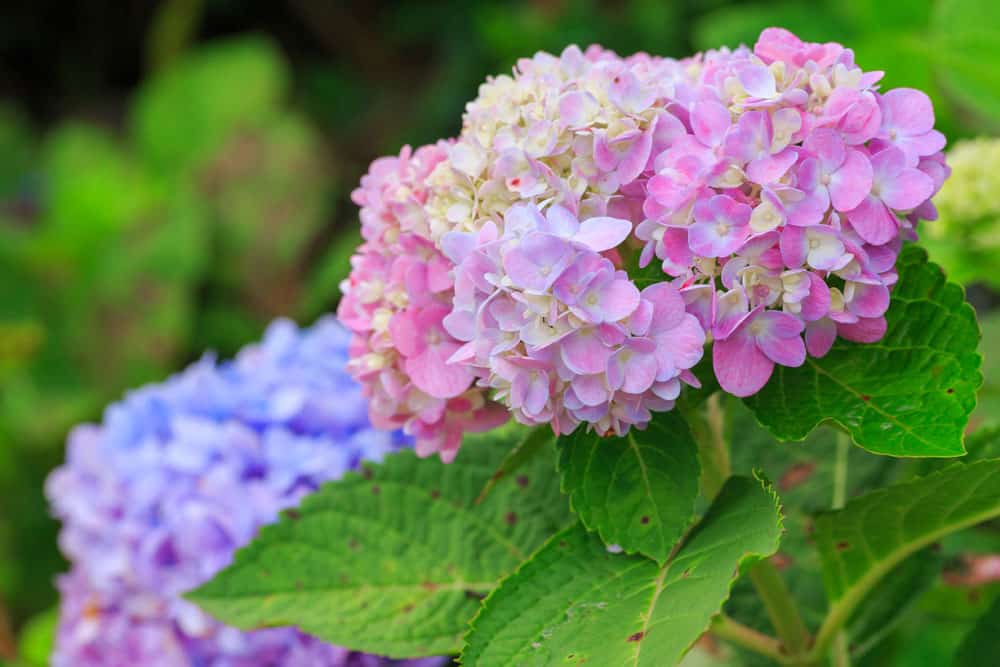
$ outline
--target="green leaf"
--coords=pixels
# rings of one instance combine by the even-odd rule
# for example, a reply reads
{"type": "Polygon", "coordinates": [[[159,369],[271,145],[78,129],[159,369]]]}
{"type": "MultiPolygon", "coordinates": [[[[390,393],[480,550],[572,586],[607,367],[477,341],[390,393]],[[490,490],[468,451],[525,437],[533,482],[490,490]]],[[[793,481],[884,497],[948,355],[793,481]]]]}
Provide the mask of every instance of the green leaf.
{"type": "Polygon", "coordinates": [[[1000,460],[988,460],[965,465],[956,464],[940,472],[875,491],[852,501],[842,510],[821,515],[816,521],[814,538],[822,560],[824,583],[830,603],[830,611],[819,632],[817,644],[822,645],[850,617],[857,606],[880,581],[906,558],[951,533],[977,524],[1000,515],[1000,460]]]}
{"type": "Polygon", "coordinates": [[[559,470],[562,476],[562,490],[570,496],[572,507],[587,528],[598,532],[606,544],[619,544],[626,553],[642,553],[663,563],[693,518],[700,472],[696,445],[685,422],[675,412],[657,413],[646,430],[631,429],[625,437],[603,438],[581,426],[573,434],[558,438],[559,470]]]}
{"type": "Polygon", "coordinates": [[[1000,6],[992,0],[941,0],[936,4],[931,23],[933,50],[938,74],[947,91],[962,106],[976,112],[992,128],[1000,127],[1000,65],[995,46],[1000,37],[1000,6]]]}
{"type": "Polygon", "coordinates": [[[986,656],[1000,656],[1000,600],[999,598],[979,620],[962,642],[956,654],[952,667],[981,667],[986,656]]]}
{"type": "Polygon", "coordinates": [[[939,267],[927,261],[925,251],[911,245],[903,250],[897,265],[900,274],[887,315],[888,329],[882,342],[860,345],[839,339],[828,355],[820,359],[809,357],[801,368],[776,367],[774,375],[764,389],[745,401],[760,422],[781,440],[801,440],[823,421],[836,421],[849,431],[855,443],[872,452],[896,456],[948,457],[964,454],[963,434],[976,401],[976,392],[982,383],[981,357],[977,350],[980,334],[973,308],[965,302],[962,288],[946,281],[939,267]]]}
{"type": "Polygon", "coordinates": [[[661,567],[647,557],[610,553],[603,543],[579,524],[552,538],[538,553],[490,595],[472,626],[463,654],[463,663],[479,667],[534,666],[576,664],[642,667],[674,664],[707,627],[724,602],[740,567],[776,552],[782,525],[777,498],[768,486],[750,478],[736,477],[729,480],[700,524],[668,563],[661,567]]]}
{"type": "Polygon", "coordinates": [[[133,105],[131,122],[134,139],[140,154],[162,174],[171,176],[185,173],[222,145],[233,133],[270,117],[287,91],[290,76],[281,54],[272,42],[258,35],[219,41],[184,56],[142,86],[133,105]]]}
{"type": "Polygon", "coordinates": [[[480,505],[473,502],[506,454],[511,440],[492,436],[468,438],[455,462],[447,466],[434,459],[418,459],[411,451],[401,452],[322,488],[276,523],[263,529],[258,539],[237,553],[234,564],[188,596],[224,622],[246,629],[278,625],[294,625],[333,644],[394,657],[428,656],[458,651],[464,631],[485,595],[547,539],[572,519],[552,477],[553,453],[530,460],[517,477],[504,479],[480,505]]]}
{"type": "MultiPolygon", "coordinates": [[[[549,451],[555,437],[549,425],[540,425],[527,431],[517,426],[519,433],[523,434],[512,448],[511,447],[497,469],[493,474],[476,499],[476,504],[481,503],[503,478],[509,476],[524,466],[538,455],[549,451]]],[[[504,428],[510,428],[514,424],[510,424],[504,428]]]]}

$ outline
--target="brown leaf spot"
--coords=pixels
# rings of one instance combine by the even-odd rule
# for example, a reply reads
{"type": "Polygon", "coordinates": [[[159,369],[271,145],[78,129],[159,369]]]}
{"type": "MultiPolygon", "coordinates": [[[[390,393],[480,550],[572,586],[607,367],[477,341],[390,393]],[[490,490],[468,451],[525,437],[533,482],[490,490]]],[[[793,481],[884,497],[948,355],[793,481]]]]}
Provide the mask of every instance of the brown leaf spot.
{"type": "Polygon", "coordinates": [[[284,517],[290,520],[295,521],[301,518],[301,513],[297,509],[291,508],[284,511],[284,517]]]}
{"type": "Polygon", "coordinates": [[[441,494],[440,490],[436,489],[433,489],[430,493],[431,498],[435,500],[440,498],[441,494]]]}
{"type": "Polygon", "coordinates": [[[860,396],[861,400],[865,402],[869,402],[871,399],[870,395],[862,394],[860,396]]]}
{"type": "Polygon", "coordinates": [[[843,541],[837,543],[835,547],[837,551],[845,551],[851,548],[851,546],[847,541],[843,541]]]}
{"type": "Polygon", "coordinates": [[[638,642],[642,641],[646,633],[641,631],[631,635],[627,638],[627,642],[638,642]]]}
{"type": "Polygon", "coordinates": [[[438,589],[438,585],[430,581],[426,581],[421,584],[421,587],[430,592],[434,592],[438,589]]]}
{"type": "Polygon", "coordinates": [[[408,604],[403,607],[401,611],[404,613],[408,613],[412,612],[416,605],[412,604],[408,604]]]}
{"type": "Polygon", "coordinates": [[[529,478],[525,475],[520,475],[516,477],[516,482],[519,487],[524,488],[528,487],[529,483],[529,478]]]}
{"type": "Polygon", "coordinates": [[[374,485],[371,487],[371,491],[373,495],[379,495],[381,491],[380,487],[378,485],[374,485]]]}
{"type": "Polygon", "coordinates": [[[955,393],[955,389],[953,388],[948,388],[946,392],[946,393],[950,395],[955,393]]]}
{"type": "Polygon", "coordinates": [[[784,553],[780,552],[773,555],[770,559],[771,563],[780,571],[788,569],[793,563],[792,557],[784,553]]]}
{"type": "Polygon", "coordinates": [[[465,589],[464,593],[466,597],[471,599],[480,600],[484,599],[485,595],[476,591],[469,589],[465,589]]]}
{"type": "Polygon", "coordinates": [[[787,491],[796,487],[808,481],[814,473],[816,466],[814,462],[803,462],[792,465],[788,468],[779,480],[779,489],[783,491],[787,491]]]}
{"type": "Polygon", "coordinates": [[[491,476],[491,480],[495,482],[498,481],[504,477],[506,473],[502,470],[498,470],[491,476]]]}
{"type": "Polygon", "coordinates": [[[559,547],[562,548],[566,548],[568,547],[568,543],[564,540],[560,540],[558,544],[559,547]]]}
{"type": "Polygon", "coordinates": [[[515,512],[511,511],[505,515],[504,519],[507,524],[512,526],[516,524],[518,520],[518,518],[515,512]]]}
{"type": "Polygon", "coordinates": [[[690,575],[690,569],[685,569],[682,574],[682,578],[688,578],[690,575]]]}
{"type": "Polygon", "coordinates": [[[351,538],[348,543],[349,548],[352,550],[357,550],[361,547],[359,543],[355,538],[351,538]]]}
{"type": "Polygon", "coordinates": [[[361,475],[364,479],[368,480],[372,479],[373,475],[373,471],[371,467],[367,465],[363,466],[361,471],[361,475]]]}
{"type": "Polygon", "coordinates": [[[650,517],[648,516],[642,516],[639,522],[643,525],[647,525],[650,521],[650,517]]]}

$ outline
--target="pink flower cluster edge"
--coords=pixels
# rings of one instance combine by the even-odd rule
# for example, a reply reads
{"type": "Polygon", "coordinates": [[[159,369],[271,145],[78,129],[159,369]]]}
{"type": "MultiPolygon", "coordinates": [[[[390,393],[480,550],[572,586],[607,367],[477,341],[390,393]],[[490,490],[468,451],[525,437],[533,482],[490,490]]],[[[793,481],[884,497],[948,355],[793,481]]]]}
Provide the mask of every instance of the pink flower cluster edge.
{"type": "Polygon", "coordinates": [[[467,108],[459,137],[375,161],[353,197],[360,208],[364,242],[355,256],[338,315],[354,333],[349,368],[365,387],[374,424],[387,428],[403,427],[417,439],[417,453],[453,459],[465,432],[491,429],[511,416],[525,424],[547,424],[564,434],[583,424],[605,435],[645,427],[654,412],[670,410],[684,385],[700,385],[692,371],[711,340],[714,373],[725,392],[749,397],[766,385],[776,364],[793,367],[828,353],[837,337],[868,344],[882,338],[901,244],[916,237],[917,224],[937,217],[931,200],[949,174],[928,95],[910,88],[880,91],[881,73],[858,68],[851,50],[835,43],[807,43],[781,28],[768,28],[751,48],[721,49],[678,60],[639,54],[624,58],[597,46],[519,60],[512,74],[489,78],[467,108]],[[625,266],[660,266],[662,280],[637,284],[625,266]]]}

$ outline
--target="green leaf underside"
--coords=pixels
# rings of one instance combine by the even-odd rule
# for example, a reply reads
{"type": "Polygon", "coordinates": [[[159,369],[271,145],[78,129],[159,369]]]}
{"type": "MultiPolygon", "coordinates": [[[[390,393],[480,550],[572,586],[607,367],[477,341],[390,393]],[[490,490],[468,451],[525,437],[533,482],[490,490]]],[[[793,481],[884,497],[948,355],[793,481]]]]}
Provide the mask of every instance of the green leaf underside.
{"type": "Polygon", "coordinates": [[[751,478],[739,477],[729,479],[703,520],[668,564],[662,567],[642,556],[610,553],[598,537],[577,524],[551,539],[543,548],[491,594],[473,623],[462,658],[462,664],[479,667],[542,667],[552,665],[608,665],[634,667],[660,667],[675,663],[705,630],[726,599],[741,565],[775,553],[780,539],[781,517],[776,497],[770,488],[751,478]]]}
{"type": "Polygon", "coordinates": [[[526,462],[516,475],[499,481],[492,493],[477,505],[474,501],[510,448],[512,440],[481,436],[468,439],[455,462],[445,466],[435,459],[420,460],[409,450],[389,456],[382,464],[366,466],[362,474],[351,474],[306,498],[299,509],[285,513],[279,522],[263,529],[255,541],[237,553],[235,563],[188,597],[226,623],[245,629],[292,624],[332,644],[398,658],[455,653],[482,597],[552,535],[573,520],[553,478],[553,450],[526,462]]]}
{"type": "Polygon", "coordinates": [[[940,268],[926,260],[926,252],[910,245],[902,251],[897,265],[900,275],[887,316],[888,330],[883,340],[870,344],[856,344],[839,339],[827,356],[820,359],[810,357],[799,369],[777,366],[769,383],[757,394],[744,400],[760,422],[781,440],[802,440],[816,426],[829,419],[847,428],[856,444],[872,452],[895,456],[947,457],[963,455],[963,433],[976,401],[976,392],[982,383],[981,357],[977,350],[980,333],[972,307],[965,302],[961,287],[946,282],[940,268]]]}
{"type": "Polygon", "coordinates": [[[700,472],[696,445],[685,422],[673,412],[657,414],[645,430],[632,429],[625,437],[603,438],[582,428],[558,440],[559,460],[563,491],[570,495],[572,507],[588,529],[597,531],[606,544],[618,544],[627,553],[642,553],[663,563],[693,518],[700,472]]]}
{"type": "Polygon", "coordinates": [[[870,493],[851,502],[842,510],[820,515],[816,520],[814,537],[823,565],[824,584],[831,604],[830,622],[848,617],[878,582],[907,557],[948,534],[1000,516],[1000,460],[988,460],[965,465],[956,464],[942,471],[870,493]]]}

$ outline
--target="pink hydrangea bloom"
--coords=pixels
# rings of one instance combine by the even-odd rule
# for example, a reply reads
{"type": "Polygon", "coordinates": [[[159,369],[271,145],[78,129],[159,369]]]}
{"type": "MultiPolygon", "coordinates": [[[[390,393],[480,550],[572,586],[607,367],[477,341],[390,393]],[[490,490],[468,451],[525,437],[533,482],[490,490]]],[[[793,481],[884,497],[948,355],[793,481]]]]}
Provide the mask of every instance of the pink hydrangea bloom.
{"type": "Polygon", "coordinates": [[[894,266],[903,239],[914,239],[917,220],[937,216],[929,200],[948,173],[941,152],[945,139],[934,127],[933,109],[927,96],[913,89],[878,90],[881,72],[864,72],[854,62],[852,51],[838,44],[808,44],[783,29],[765,29],[754,49],[711,52],[683,61],[694,92],[654,101],[675,116],[682,130],[654,155],[636,236],[643,243],[642,266],[658,259],[665,274],[683,280],[691,305],[714,339],[713,363],[722,388],[741,397],[753,394],[766,384],[776,364],[798,367],[808,355],[825,356],[838,336],[857,342],[872,342],[884,336],[890,290],[897,277],[894,266]]]}
{"type": "Polygon", "coordinates": [[[483,389],[473,386],[475,374],[471,368],[446,362],[461,345],[444,329],[442,321],[451,309],[453,264],[431,243],[424,206],[428,197],[427,176],[446,156],[447,144],[441,143],[411,151],[407,146],[399,156],[377,159],[352,197],[361,207],[362,233],[365,241],[352,259],[352,273],[342,287],[344,294],[337,315],[354,334],[348,367],[353,376],[362,382],[369,404],[370,419],[377,427],[389,429],[402,427],[416,438],[416,452],[425,456],[437,452],[447,462],[456,456],[463,432],[489,430],[508,419],[502,407],[488,399],[483,389]]]}
{"type": "Polygon", "coordinates": [[[697,384],[689,369],[702,358],[705,334],[696,317],[686,312],[684,299],[677,288],[665,281],[639,290],[627,274],[604,254],[620,245],[633,232],[630,220],[603,216],[579,220],[569,210],[554,204],[543,213],[535,205],[519,204],[511,207],[499,225],[489,222],[477,232],[450,232],[441,239],[445,252],[457,265],[454,309],[444,320],[445,329],[465,344],[451,360],[479,370],[481,385],[491,387],[522,424],[551,424],[556,433],[569,433],[584,421],[602,433],[624,434],[633,424],[642,427],[651,419],[651,412],[671,409],[683,382],[697,384]]]}
{"type": "Polygon", "coordinates": [[[519,60],[512,74],[489,78],[466,109],[461,135],[453,141],[376,162],[357,194],[368,241],[356,259],[341,316],[359,335],[354,371],[370,386],[376,419],[418,435],[418,449],[455,451],[463,429],[491,426],[501,418],[486,396],[505,405],[521,423],[549,423],[561,434],[584,422],[602,433],[620,433],[648,422],[652,411],[670,409],[682,382],[697,383],[690,371],[707,336],[715,340],[714,367],[724,390],[745,397],[764,387],[776,365],[796,366],[827,353],[839,338],[868,343],[884,336],[890,291],[897,278],[894,266],[903,241],[915,238],[918,221],[937,217],[930,199],[948,174],[929,99],[917,90],[880,91],[881,72],[863,72],[850,50],[836,43],[811,44],[780,28],[765,29],[754,48],[722,49],[679,60],[640,54],[624,58],[597,46],[519,60]],[[622,266],[662,267],[662,280],[640,290],[622,266]]]}

